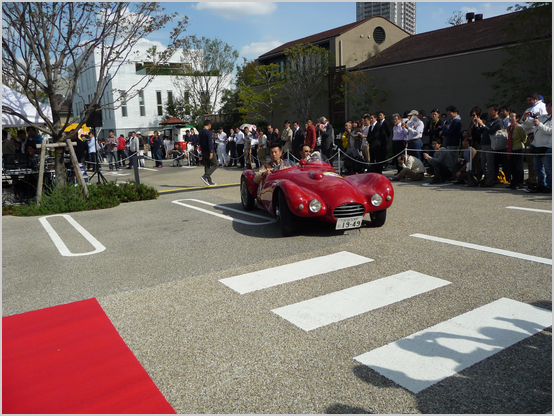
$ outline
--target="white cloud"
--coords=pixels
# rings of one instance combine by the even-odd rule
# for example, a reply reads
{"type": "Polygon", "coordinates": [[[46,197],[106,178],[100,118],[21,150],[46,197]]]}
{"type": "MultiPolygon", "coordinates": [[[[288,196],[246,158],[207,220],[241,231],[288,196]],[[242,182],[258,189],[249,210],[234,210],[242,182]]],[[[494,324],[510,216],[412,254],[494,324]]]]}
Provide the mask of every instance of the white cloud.
{"type": "Polygon", "coordinates": [[[260,43],[255,42],[250,44],[242,47],[241,51],[241,55],[246,57],[255,58],[283,44],[282,42],[276,41],[269,41],[267,42],[258,42],[260,43]]]}
{"type": "Polygon", "coordinates": [[[470,6],[466,6],[461,8],[462,13],[466,13],[473,12],[476,14],[483,14],[483,18],[488,18],[506,14],[508,13],[506,3],[470,3],[470,6]]]}
{"type": "Polygon", "coordinates": [[[272,13],[277,9],[277,5],[272,2],[201,2],[193,5],[192,7],[200,11],[205,10],[230,20],[238,20],[248,16],[257,15],[267,15],[272,13]]]}

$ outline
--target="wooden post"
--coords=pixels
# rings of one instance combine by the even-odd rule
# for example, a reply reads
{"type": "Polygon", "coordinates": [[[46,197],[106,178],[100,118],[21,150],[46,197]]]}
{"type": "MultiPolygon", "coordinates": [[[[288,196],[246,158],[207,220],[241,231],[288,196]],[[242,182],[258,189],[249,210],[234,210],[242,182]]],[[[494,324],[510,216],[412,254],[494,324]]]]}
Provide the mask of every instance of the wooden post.
{"type": "Polygon", "coordinates": [[[70,139],[68,139],[65,141],[69,149],[69,152],[70,156],[75,172],[75,174],[78,180],[80,185],[82,186],[84,194],[87,199],[89,198],[89,193],[88,188],[85,182],[81,172],[77,158],[70,139]]]}
{"type": "Polygon", "coordinates": [[[41,147],[41,153],[40,160],[39,175],[37,187],[36,201],[37,205],[40,205],[43,185],[44,173],[45,167],[46,145],[42,146],[41,147]]]}

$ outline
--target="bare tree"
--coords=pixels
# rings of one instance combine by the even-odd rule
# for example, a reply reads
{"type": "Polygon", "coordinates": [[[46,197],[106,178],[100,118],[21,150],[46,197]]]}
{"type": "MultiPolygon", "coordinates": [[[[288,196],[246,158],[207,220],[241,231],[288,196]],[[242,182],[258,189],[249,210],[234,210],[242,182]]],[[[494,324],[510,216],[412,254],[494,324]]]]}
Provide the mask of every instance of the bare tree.
{"type": "Polygon", "coordinates": [[[465,23],[464,16],[464,14],[460,11],[454,11],[451,16],[445,23],[450,25],[453,26],[461,25],[465,23]]]}
{"type": "MultiPolygon", "coordinates": [[[[102,99],[110,82],[129,57],[134,47],[140,39],[160,29],[177,17],[177,13],[164,15],[164,9],[157,3],[126,3],[108,2],[104,3],[56,2],[52,3],[32,2],[2,2],[2,77],[26,95],[47,124],[34,127],[43,132],[51,135],[54,142],[62,140],[64,126],[77,122],[79,128],[86,123],[93,111],[103,108],[112,108],[117,102],[106,102],[106,98],[102,99]],[[57,90],[64,79],[66,102],[72,103],[77,99],[86,100],[78,94],[77,79],[92,66],[96,65],[98,83],[92,97],[85,97],[89,105],[85,111],[72,117],[68,114],[62,119],[60,104],[56,98],[57,90]],[[48,99],[52,112],[52,121],[46,117],[39,105],[44,96],[48,99]],[[95,53],[99,59],[91,59],[95,53]]],[[[186,41],[180,37],[187,25],[187,16],[171,31],[168,48],[157,54],[157,65],[163,65],[186,41]]],[[[63,149],[57,149],[55,167],[58,185],[65,183],[65,171],[63,163],[63,149]]],[[[32,125],[23,115],[12,109],[3,107],[2,111],[19,117],[32,125]]],[[[142,88],[152,79],[155,71],[144,76],[142,88]]],[[[132,94],[118,92],[109,96],[131,98],[132,94]]]]}
{"type": "MultiPolygon", "coordinates": [[[[183,50],[182,55],[183,74],[174,77],[174,84],[178,92],[177,100],[182,100],[186,98],[187,104],[191,106],[191,113],[200,117],[218,110],[217,106],[223,91],[229,87],[239,53],[228,44],[218,39],[201,38],[191,37],[188,49],[183,50]]],[[[198,123],[203,120],[193,120],[198,123]]]]}
{"type": "Polygon", "coordinates": [[[308,44],[301,44],[291,48],[285,49],[284,53],[287,59],[286,68],[283,75],[284,79],[282,90],[296,116],[303,120],[310,118],[313,114],[318,99],[320,99],[324,89],[326,77],[329,73],[329,69],[333,64],[334,60],[331,52],[321,47],[308,44]]]}

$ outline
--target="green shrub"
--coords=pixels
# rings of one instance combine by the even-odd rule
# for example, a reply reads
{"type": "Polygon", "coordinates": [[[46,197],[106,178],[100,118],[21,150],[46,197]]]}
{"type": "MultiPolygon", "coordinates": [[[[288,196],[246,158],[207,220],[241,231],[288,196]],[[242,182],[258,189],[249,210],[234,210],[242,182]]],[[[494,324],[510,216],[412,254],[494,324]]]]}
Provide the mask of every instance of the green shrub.
{"type": "Polygon", "coordinates": [[[37,205],[34,199],[27,205],[20,205],[8,207],[3,207],[3,215],[29,216],[44,215],[89,210],[101,209],[114,207],[123,202],[128,202],[153,199],[158,198],[158,191],[152,187],[142,184],[139,185],[134,182],[117,184],[113,181],[108,183],[92,184],[88,185],[89,194],[89,198],[86,199],[80,186],[50,187],[45,188],[41,200],[41,204],[37,205]]]}

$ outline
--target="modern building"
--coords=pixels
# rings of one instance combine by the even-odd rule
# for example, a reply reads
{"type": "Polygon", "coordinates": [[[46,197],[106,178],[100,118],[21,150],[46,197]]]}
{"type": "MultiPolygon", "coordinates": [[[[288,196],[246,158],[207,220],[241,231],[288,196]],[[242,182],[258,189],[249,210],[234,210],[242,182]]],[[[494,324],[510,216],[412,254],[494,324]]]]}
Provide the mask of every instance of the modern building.
{"type": "Polygon", "coordinates": [[[416,2],[356,2],[356,21],[360,21],[375,16],[380,16],[384,17],[407,32],[412,35],[416,34],[416,2]]]}
{"type": "MultiPolygon", "coordinates": [[[[146,133],[156,130],[161,130],[160,122],[164,121],[163,117],[164,109],[167,103],[172,101],[178,93],[174,83],[177,74],[183,74],[183,64],[181,60],[181,53],[175,53],[163,70],[149,80],[148,71],[152,63],[145,61],[145,55],[128,54],[135,57],[121,64],[106,89],[101,101],[102,107],[102,128],[98,135],[99,138],[107,137],[109,129],[113,129],[117,135],[122,134],[126,135],[132,131],[140,131],[146,133]]],[[[95,53],[91,56],[88,68],[77,81],[78,93],[73,103],[73,114],[77,115],[82,113],[95,94],[100,73],[99,62],[99,54],[95,53]]]]}

